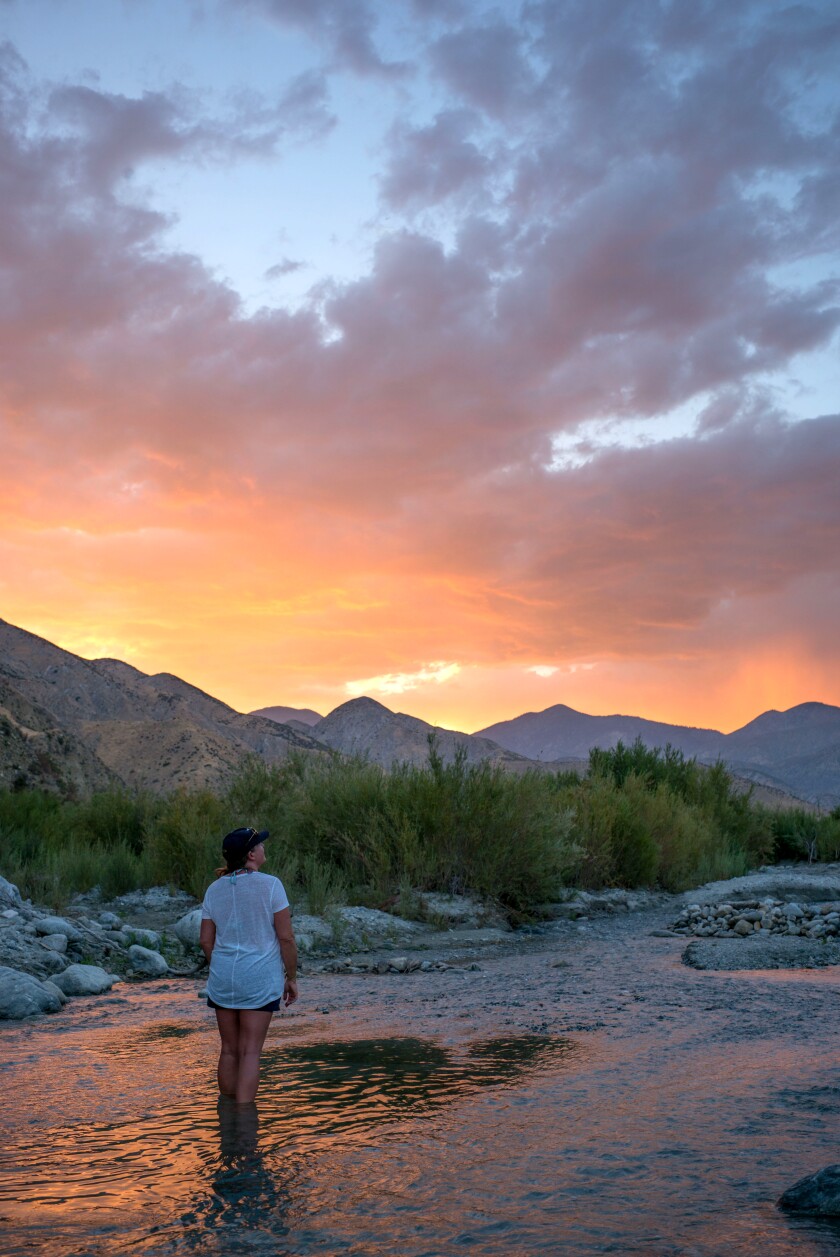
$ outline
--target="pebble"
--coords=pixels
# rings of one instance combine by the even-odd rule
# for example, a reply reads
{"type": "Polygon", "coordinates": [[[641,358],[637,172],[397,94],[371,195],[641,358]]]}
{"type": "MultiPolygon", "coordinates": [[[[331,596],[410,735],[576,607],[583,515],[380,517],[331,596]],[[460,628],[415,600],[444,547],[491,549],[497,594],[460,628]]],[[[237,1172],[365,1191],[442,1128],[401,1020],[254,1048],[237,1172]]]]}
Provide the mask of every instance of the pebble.
{"type": "Polygon", "coordinates": [[[834,902],[801,905],[793,901],[785,902],[766,898],[759,901],[745,901],[739,904],[691,904],[683,909],[672,927],[673,933],[701,937],[751,937],[757,934],[765,934],[826,939],[840,936],[840,903],[834,902]]]}

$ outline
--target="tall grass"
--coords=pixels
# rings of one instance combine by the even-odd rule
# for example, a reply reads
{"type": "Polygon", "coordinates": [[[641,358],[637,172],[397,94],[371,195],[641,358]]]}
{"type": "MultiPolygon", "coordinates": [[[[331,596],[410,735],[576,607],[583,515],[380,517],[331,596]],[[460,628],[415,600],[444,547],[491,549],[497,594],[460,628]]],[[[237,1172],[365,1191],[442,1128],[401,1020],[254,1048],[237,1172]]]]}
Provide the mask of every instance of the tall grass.
{"type": "Polygon", "coordinates": [[[16,884],[24,896],[60,908],[72,893],[87,891],[98,885],[109,898],[152,883],[153,874],[145,843],[146,825],[158,806],[150,797],[115,790],[80,801],[63,801],[48,792],[34,791],[0,792],[0,847],[3,875],[16,884]]]}
{"type": "Polygon", "coordinates": [[[390,772],[363,760],[291,757],[275,766],[254,757],[245,761],[225,793],[182,790],[164,798],[126,791],[105,791],[86,800],[62,800],[43,791],[0,792],[0,871],[35,900],[60,906],[71,893],[99,886],[108,897],[157,883],[168,883],[201,898],[220,858],[220,839],[227,830],[244,823],[271,830],[268,868],[282,877],[292,898],[319,912],[347,898],[363,903],[410,902],[417,891],[469,892],[494,899],[514,917],[553,897],[562,884],[656,886],[676,891],[709,879],[733,876],[774,857],[840,859],[840,811],[829,817],[765,811],[736,790],[722,763],[706,769],[673,749],[649,750],[641,742],[591,753],[588,775],[529,772],[516,776],[488,763],[468,765],[463,754],[444,764],[432,739],[426,765],[395,765],[390,772]]]}

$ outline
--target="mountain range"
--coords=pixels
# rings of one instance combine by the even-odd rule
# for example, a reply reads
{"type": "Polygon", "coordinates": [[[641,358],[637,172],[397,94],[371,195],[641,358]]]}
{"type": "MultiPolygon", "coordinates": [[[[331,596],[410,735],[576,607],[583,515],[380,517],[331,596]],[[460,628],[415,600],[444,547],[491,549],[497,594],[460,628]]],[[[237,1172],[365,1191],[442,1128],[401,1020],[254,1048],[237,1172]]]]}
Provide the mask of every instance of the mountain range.
{"type": "Polygon", "coordinates": [[[42,786],[82,794],[119,783],[163,793],[181,786],[216,788],[223,784],[248,752],[274,762],[284,757],[293,749],[324,755],[324,747],[300,731],[259,716],[238,713],[228,705],[169,673],[148,675],[126,663],[115,659],[85,660],[33,634],[0,620],[0,786],[42,786]]]}
{"type": "Polygon", "coordinates": [[[487,760],[515,772],[535,767],[584,769],[591,746],[608,748],[639,737],[648,747],[671,745],[707,764],[721,758],[737,776],[757,784],[758,796],[772,802],[791,795],[827,808],[840,805],[840,708],[816,702],[804,703],[783,712],[767,711],[734,733],[662,723],[627,715],[591,716],[561,704],[494,724],[474,735],[434,727],[416,717],[394,712],[367,696],[347,701],[323,717],[313,710],[274,705],[244,714],[168,672],[151,675],[116,659],[85,660],[29,632],[0,620],[0,787],[39,786],[81,794],[117,783],[164,793],[180,786],[214,788],[222,787],[246,754],[253,753],[275,763],[293,751],[320,756],[336,753],[363,756],[388,768],[396,761],[425,762],[432,733],[440,756],[449,763],[460,749],[469,764],[487,760]]]}
{"type": "Polygon", "coordinates": [[[666,724],[628,715],[590,716],[561,704],[490,726],[480,732],[509,749],[533,759],[553,760],[562,756],[587,756],[590,747],[613,748],[620,739],[627,745],[638,737],[649,747],[670,745],[703,763],[713,763],[720,758],[737,775],[829,808],[840,804],[840,707],[809,701],[782,712],[769,710],[729,735],[716,730],[666,724]]]}

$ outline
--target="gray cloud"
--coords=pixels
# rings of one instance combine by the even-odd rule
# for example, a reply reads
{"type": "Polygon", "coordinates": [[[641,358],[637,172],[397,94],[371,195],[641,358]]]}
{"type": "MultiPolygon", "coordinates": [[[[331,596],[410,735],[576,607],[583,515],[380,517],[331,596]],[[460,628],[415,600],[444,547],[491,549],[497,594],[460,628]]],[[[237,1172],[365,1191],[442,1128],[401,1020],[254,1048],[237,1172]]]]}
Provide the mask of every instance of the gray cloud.
{"type": "Polygon", "coordinates": [[[467,25],[438,39],[429,52],[431,63],[449,89],[472,106],[484,110],[492,116],[505,117],[518,113],[533,101],[538,79],[534,69],[524,51],[522,31],[509,23],[497,21],[489,24],[467,25]]]}
{"type": "Polygon", "coordinates": [[[374,31],[377,21],[375,12],[365,0],[228,0],[237,7],[260,14],[277,23],[302,30],[325,49],[333,59],[335,68],[347,68],[360,75],[389,78],[401,78],[409,67],[403,62],[386,61],[377,50],[374,40],[374,31]]]}
{"type": "Polygon", "coordinates": [[[481,189],[492,168],[491,159],[470,137],[476,119],[466,110],[440,112],[432,124],[426,127],[396,126],[390,136],[391,159],[382,182],[382,197],[392,208],[403,211],[435,204],[454,196],[467,197],[481,189]]]}
{"type": "Polygon", "coordinates": [[[286,275],[296,272],[305,267],[305,263],[288,258],[284,258],[278,263],[273,265],[265,271],[265,279],[274,279],[281,278],[286,275]]]}

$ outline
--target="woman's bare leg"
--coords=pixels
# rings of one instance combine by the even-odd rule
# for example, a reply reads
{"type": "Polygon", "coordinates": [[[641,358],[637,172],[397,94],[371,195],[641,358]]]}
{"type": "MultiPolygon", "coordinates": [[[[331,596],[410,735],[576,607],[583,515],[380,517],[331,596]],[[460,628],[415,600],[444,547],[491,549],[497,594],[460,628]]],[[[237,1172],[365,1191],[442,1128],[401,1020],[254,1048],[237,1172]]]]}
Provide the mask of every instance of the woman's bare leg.
{"type": "Polygon", "coordinates": [[[257,1010],[239,1010],[238,1059],[238,1070],[235,1095],[238,1103],[248,1103],[254,1100],[258,1088],[260,1056],[272,1016],[272,1012],[264,1012],[257,1010]]]}
{"type": "Polygon", "coordinates": [[[221,1046],[217,1074],[220,1093],[235,1098],[237,1090],[240,1033],[239,1026],[239,1011],[234,1009],[216,1008],[216,1018],[221,1040],[221,1046]]]}

